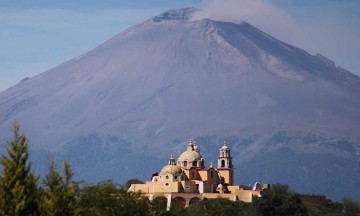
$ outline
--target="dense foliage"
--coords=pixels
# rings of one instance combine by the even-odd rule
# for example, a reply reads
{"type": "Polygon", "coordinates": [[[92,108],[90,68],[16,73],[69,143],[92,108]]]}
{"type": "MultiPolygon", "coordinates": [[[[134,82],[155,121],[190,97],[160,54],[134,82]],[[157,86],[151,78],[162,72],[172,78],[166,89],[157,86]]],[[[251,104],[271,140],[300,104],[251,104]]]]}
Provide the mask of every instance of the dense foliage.
{"type": "Polygon", "coordinates": [[[6,153],[2,155],[0,162],[2,169],[0,177],[0,216],[34,215],[55,216],[61,215],[90,216],[111,215],[115,216],[127,215],[152,216],[159,215],[168,216],[177,215],[204,216],[213,215],[220,216],[224,215],[268,216],[275,215],[279,216],[286,215],[306,215],[313,216],[324,215],[335,216],[339,215],[360,216],[360,204],[348,198],[344,198],[341,203],[328,200],[327,206],[323,207],[313,204],[301,202],[298,194],[290,190],[288,185],[276,184],[262,194],[261,198],[255,197],[252,203],[235,202],[221,198],[199,200],[186,208],[173,202],[170,211],[166,211],[167,201],[166,197],[155,197],[152,202],[141,194],[126,192],[132,183],[143,183],[137,179],[131,179],[122,186],[118,186],[109,180],[95,184],[82,184],[73,180],[73,175],[69,163],[65,161],[61,173],[56,167],[55,159],[50,162],[48,171],[43,180],[43,184],[39,187],[39,177],[32,172],[29,160],[28,141],[24,133],[20,133],[20,126],[14,122],[13,129],[13,139],[7,142],[6,153]]]}
{"type": "Polygon", "coordinates": [[[276,184],[264,193],[263,193],[261,198],[255,198],[254,204],[259,211],[261,215],[274,216],[276,215],[280,216],[293,215],[297,215],[301,216],[303,215],[307,215],[307,209],[302,203],[297,193],[290,191],[288,185],[276,184]]]}
{"type": "Polygon", "coordinates": [[[238,216],[254,216],[259,215],[257,209],[251,204],[249,204],[241,202],[234,202],[227,199],[221,198],[218,198],[214,199],[204,199],[194,204],[190,205],[188,209],[187,210],[188,215],[195,216],[202,216],[202,215],[206,216],[210,215],[225,216],[229,215],[238,216]]]}
{"type": "Polygon", "coordinates": [[[105,181],[100,183],[91,185],[85,185],[80,192],[77,205],[76,215],[92,216],[105,215],[138,215],[138,216],[150,214],[150,203],[148,199],[136,193],[127,193],[127,191],[120,187],[118,187],[111,181],[105,181]]]}

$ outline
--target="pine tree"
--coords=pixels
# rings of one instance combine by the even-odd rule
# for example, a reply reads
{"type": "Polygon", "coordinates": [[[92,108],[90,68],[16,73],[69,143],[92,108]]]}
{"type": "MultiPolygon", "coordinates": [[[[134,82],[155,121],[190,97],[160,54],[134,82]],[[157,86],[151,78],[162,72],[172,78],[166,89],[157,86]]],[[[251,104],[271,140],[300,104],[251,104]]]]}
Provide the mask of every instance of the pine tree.
{"type": "Polygon", "coordinates": [[[75,207],[76,196],[78,192],[78,184],[73,182],[72,181],[73,174],[67,161],[64,162],[63,173],[64,171],[64,177],[59,173],[56,168],[55,160],[53,159],[50,164],[48,172],[44,180],[45,190],[44,188],[41,204],[41,211],[42,215],[56,216],[60,216],[74,215],[75,207]]]}
{"type": "Polygon", "coordinates": [[[31,172],[31,163],[28,162],[29,157],[28,144],[28,140],[24,133],[20,133],[20,127],[18,123],[14,122],[13,125],[13,140],[8,141],[6,148],[8,154],[2,156],[0,163],[2,166],[2,174],[0,180],[0,193],[1,197],[0,202],[0,215],[10,215],[14,216],[23,215],[38,215],[39,211],[38,204],[39,196],[37,184],[39,178],[31,172]]]}
{"type": "Polygon", "coordinates": [[[67,208],[68,215],[74,215],[74,214],[76,207],[76,199],[79,192],[79,183],[72,180],[74,174],[73,173],[68,162],[69,161],[64,161],[63,167],[64,175],[64,189],[65,205],[67,208]]]}

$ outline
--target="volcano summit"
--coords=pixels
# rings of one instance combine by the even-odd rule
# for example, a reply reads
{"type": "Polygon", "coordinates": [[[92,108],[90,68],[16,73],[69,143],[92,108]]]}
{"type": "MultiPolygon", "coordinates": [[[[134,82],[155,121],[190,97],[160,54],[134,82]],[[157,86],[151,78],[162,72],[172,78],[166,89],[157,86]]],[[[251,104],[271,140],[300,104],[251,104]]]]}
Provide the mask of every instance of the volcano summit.
{"type": "Polygon", "coordinates": [[[48,165],[41,162],[51,153],[70,160],[77,178],[95,181],[111,178],[119,182],[132,178],[150,178],[152,169],[147,169],[149,165],[161,167],[168,156],[168,152],[180,153],[191,137],[202,147],[202,154],[208,158],[216,157],[217,151],[212,151],[226,139],[231,147],[236,167],[235,178],[245,185],[256,180],[272,183],[280,182],[289,184],[296,191],[307,193],[323,193],[337,199],[347,196],[360,200],[360,189],[358,185],[360,174],[360,78],[344,69],[320,54],[312,55],[303,50],[280,41],[245,22],[239,24],[205,19],[192,21],[193,7],[168,11],[124,31],[89,52],[18,84],[0,93],[0,134],[7,134],[13,119],[18,120],[30,139],[33,153],[32,161],[41,171],[48,165]]]}

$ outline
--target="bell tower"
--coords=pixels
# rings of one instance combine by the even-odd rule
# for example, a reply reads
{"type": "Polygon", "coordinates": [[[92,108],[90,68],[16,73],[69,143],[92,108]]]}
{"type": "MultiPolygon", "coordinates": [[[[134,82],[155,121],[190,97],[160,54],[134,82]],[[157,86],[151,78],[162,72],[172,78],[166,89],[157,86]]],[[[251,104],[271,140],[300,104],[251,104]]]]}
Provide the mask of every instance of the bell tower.
{"type": "Polygon", "coordinates": [[[234,181],[234,175],[232,162],[232,158],[230,153],[230,149],[227,145],[226,141],[224,141],[224,143],[221,149],[219,150],[220,152],[218,159],[218,165],[217,169],[221,176],[223,182],[229,185],[233,185],[234,181]]]}

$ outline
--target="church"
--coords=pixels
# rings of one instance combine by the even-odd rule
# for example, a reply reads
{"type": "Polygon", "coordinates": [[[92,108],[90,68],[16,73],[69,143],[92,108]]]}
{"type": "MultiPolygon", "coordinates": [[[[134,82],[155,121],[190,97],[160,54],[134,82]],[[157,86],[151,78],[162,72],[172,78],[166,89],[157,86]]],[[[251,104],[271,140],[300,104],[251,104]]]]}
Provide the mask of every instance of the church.
{"type": "Polygon", "coordinates": [[[162,196],[167,199],[168,210],[173,202],[177,202],[185,207],[202,199],[207,198],[226,198],[235,201],[251,202],[254,196],[261,196],[261,193],[270,185],[266,184],[262,187],[259,183],[255,183],[254,187],[247,187],[239,185],[234,185],[234,168],[232,162],[231,152],[225,141],[223,145],[219,150],[218,162],[216,167],[211,163],[209,167],[205,167],[205,162],[196,143],[190,140],[185,151],[180,156],[176,161],[173,155],[170,156],[168,164],[161,169],[160,173],[153,176],[151,182],[147,182],[142,184],[132,184],[128,190],[132,192],[142,192],[151,202],[154,198],[162,196]]]}

